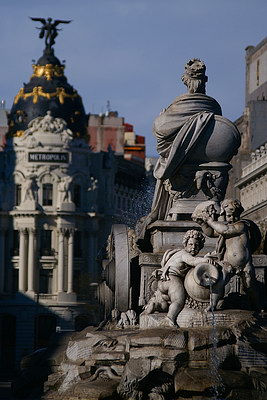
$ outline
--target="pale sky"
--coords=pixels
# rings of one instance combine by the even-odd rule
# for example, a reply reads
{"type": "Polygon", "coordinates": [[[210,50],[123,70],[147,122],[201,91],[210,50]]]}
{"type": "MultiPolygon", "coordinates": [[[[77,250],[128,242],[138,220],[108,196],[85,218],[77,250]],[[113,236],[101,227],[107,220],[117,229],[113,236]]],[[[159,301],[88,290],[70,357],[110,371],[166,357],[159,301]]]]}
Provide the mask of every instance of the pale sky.
{"type": "Polygon", "coordinates": [[[39,39],[35,27],[41,25],[30,20],[28,16],[74,20],[71,24],[62,26],[63,30],[56,39],[55,54],[61,61],[66,60],[66,75],[69,81],[82,96],[86,112],[100,113],[106,111],[107,100],[110,100],[112,110],[117,110],[125,121],[134,125],[136,133],[146,136],[147,156],[156,155],[155,144],[151,129],[153,120],[163,107],[167,106],[176,96],[185,92],[185,88],[180,79],[185,63],[191,58],[200,58],[206,63],[208,77],[207,94],[217,99],[222,107],[224,116],[232,120],[237,119],[242,113],[244,106],[245,72],[245,48],[249,45],[256,45],[267,35],[266,28],[267,0],[261,0],[44,0],[0,0],[0,51],[1,57],[0,98],[6,100],[7,107],[11,107],[14,97],[24,82],[28,82],[32,71],[32,60],[40,58],[45,42],[39,39]]]}

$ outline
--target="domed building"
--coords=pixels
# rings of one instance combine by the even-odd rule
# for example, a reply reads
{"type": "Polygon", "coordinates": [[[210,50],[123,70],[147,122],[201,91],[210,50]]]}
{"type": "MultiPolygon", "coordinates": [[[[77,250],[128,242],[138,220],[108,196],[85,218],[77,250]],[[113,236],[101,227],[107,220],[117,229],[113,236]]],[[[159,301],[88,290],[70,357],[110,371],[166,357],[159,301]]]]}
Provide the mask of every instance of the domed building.
{"type": "Polygon", "coordinates": [[[81,98],[68,82],[64,74],[64,67],[55,56],[52,46],[46,45],[43,55],[33,67],[33,74],[30,80],[16,95],[9,117],[9,127],[6,148],[0,155],[0,222],[0,364],[3,370],[12,370],[24,356],[36,349],[46,347],[52,334],[56,332],[79,330],[88,325],[99,324],[101,317],[101,310],[94,296],[94,291],[98,277],[98,266],[97,255],[107,236],[113,215],[114,177],[114,159],[112,151],[93,153],[89,147],[86,126],[87,120],[81,98]]]}
{"type": "Polygon", "coordinates": [[[29,122],[38,117],[43,116],[49,111],[53,117],[58,117],[64,119],[67,123],[68,128],[72,131],[75,137],[85,137],[87,134],[87,119],[81,98],[77,92],[68,82],[64,74],[65,65],[61,64],[59,60],[54,54],[54,49],[47,45],[37,63],[32,65],[33,71],[29,82],[22,87],[15,96],[13,105],[9,115],[9,135],[16,136],[22,136],[28,126],[29,122]]]}

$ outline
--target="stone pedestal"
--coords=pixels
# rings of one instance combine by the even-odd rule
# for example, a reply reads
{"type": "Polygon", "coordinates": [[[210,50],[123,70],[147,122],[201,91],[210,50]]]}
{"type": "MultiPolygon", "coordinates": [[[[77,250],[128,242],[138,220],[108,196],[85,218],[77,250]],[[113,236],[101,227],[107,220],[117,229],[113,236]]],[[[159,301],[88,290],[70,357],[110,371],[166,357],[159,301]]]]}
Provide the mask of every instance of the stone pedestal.
{"type": "Polygon", "coordinates": [[[62,203],[57,209],[59,211],[61,211],[74,212],[76,208],[74,203],[72,202],[64,202],[66,203],[62,203]]]}
{"type": "Polygon", "coordinates": [[[76,293],[72,293],[60,292],[59,294],[58,292],[57,298],[58,302],[65,303],[75,303],[77,301],[77,297],[76,293]]]}
{"type": "MultiPolygon", "coordinates": [[[[183,238],[186,232],[193,229],[201,231],[201,229],[199,225],[192,221],[163,221],[159,220],[153,223],[148,226],[151,236],[151,242],[153,249],[153,253],[141,253],[139,256],[139,265],[141,269],[140,291],[139,302],[140,307],[147,304],[154,291],[150,284],[149,279],[154,270],[161,267],[161,262],[164,252],[169,249],[174,249],[181,250],[183,247],[183,238]]],[[[198,255],[198,257],[210,252],[214,251],[217,239],[215,238],[210,238],[206,237],[205,245],[198,255]]]]}
{"type": "MultiPolygon", "coordinates": [[[[192,221],[163,221],[159,220],[147,226],[150,232],[151,238],[151,242],[153,249],[153,253],[163,253],[169,249],[182,249],[183,247],[182,240],[183,242],[183,237],[186,231],[193,229],[201,231],[200,226],[196,223],[192,221]]],[[[217,238],[210,238],[206,237],[205,245],[199,254],[204,254],[215,249],[217,238]]]]}
{"type": "MultiPolygon", "coordinates": [[[[245,310],[219,310],[214,312],[214,320],[211,312],[207,312],[188,308],[185,307],[179,315],[177,319],[177,323],[180,328],[189,328],[208,327],[212,327],[214,323],[215,327],[224,326],[230,326],[238,323],[241,321],[254,319],[252,318],[253,312],[245,310]]],[[[140,316],[140,329],[162,328],[163,321],[166,317],[167,313],[160,313],[148,314],[142,313],[140,316]]]]}
{"type": "Polygon", "coordinates": [[[29,211],[33,211],[37,210],[37,206],[38,206],[37,202],[34,200],[26,199],[28,200],[22,201],[24,202],[20,204],[22,205],[16,207],[17,210],[29,211]]]}

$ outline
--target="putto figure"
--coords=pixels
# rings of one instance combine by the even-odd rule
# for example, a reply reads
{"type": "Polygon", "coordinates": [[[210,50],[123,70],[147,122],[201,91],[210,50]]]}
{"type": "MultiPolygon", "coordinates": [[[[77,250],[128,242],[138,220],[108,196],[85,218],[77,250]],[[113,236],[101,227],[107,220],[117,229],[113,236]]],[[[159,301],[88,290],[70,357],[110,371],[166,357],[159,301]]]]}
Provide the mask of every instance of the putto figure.
{"type": "Polygon", "coordinates": [[[158,280],[158,288],[150,300],[145,309],[145,313],[150,314],[157,310],[162,311],[168,311],[166,318],[162,324],[172,326],[176,325],[177,317],[185,305],[186,293],[183,282],[186,275],[192,268],[202,263],[213,263],[213,261],[206,257],[195,257],[204,246],[205,240],[204,234],[196,230],[188,230],[183,239],[183,243],[184,249],[180,250],[167,250],[164,254],[161,264],[163,268],[156,270],[153,274],[158,280]]]}
{"type": "MultiPolygon", "coordinates": [[[[222,267],[223,276],[221,280],[212,287],[211,308],[212,306],[215,310],[219,300],[223,298],[224,294],[224,286],[234,274],[240,275],[242,280],[245,291],[253,297],[253,285],[255,278],[255,274],[254,267],[252,263],[252,254],[260,244],[261,236],[259,229],[252,221],[240,218],[243,208],[239,200],[225,199],[221,204],[220,220],[216,221],[215,218],[214,207],[206,201],[207,207],[202,209],[202,213],[197,210],[192,214],[192,219],[200,224],[203,231],[208,237],[218,237],[217,245],[213,257],[222,267]]],[[[255,299],[250,299],[255,302],[255,299]]]]}
{"type": "Polygon", "coordinates": [[[57,28],[58,25],[63,23],[67,24],[71,22],[71,20],[54,20],[54,22],[52,22],[52,18],[47,18],[47,20],[43,18],[35,18],[31,17],[30,16],[31,20],[40,22],[44,25],[41,28],[37,27],[36,29],[40,30],[39,38],[41,38],[41,39],[45,37],[45,41],[46,49],[51,50],[53,45],[55,44],[55,39],[58,35],[58,31],[62,29],[57,28]]]}

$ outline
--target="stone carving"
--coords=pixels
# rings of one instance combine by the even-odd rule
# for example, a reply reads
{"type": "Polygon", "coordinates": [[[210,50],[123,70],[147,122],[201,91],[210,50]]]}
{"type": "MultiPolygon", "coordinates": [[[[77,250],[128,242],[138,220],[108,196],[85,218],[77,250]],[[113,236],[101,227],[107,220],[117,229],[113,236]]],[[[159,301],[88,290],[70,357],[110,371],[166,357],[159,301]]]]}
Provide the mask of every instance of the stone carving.
{"type": "Polygon", "coordinates": [[[27,176],[23,185],[23,195],[21,203],[17,208],[19,209],[23,208],[28,210],[31,209],[35,210],[37,205],[38,199],[38,190],[39,188],[36,182],[35,176],[29,174],[28,178],[27,176]]]}
{"type": "Polygon", "coordinates": [[[58,208],[60,208],[61,204],[64,203],[72,203],[72,199],[71,186],[72,180],[70,177],[66,176],[67,177],[62,177],[59,183],[58,184],[58,194],[59,192],[58,201],[58,208]]]}
{"type": "Polygon", "coordinates": [[[130,228],[129,227],[127,232],[128,236],[128,240],[129,246],[130,258],[134,258],[135,257],[139,254],[140,254],[140,251],[136,243],[136,234],[134,230],[130,228]]]}
{"type": "Polygon", "coordinates": [[[195,206],[191,209],[190,203],[185,201],[201,191],[202,201],[206,199],[212,199],[219,202],[223,199],[228,181],[228,171],[231,167],[229,162],[237,150],[240,144],[240,135],[235,125],[221,116],[221,108],[217,101],[205,94],[205,85],[207,81],[205,64],[198,59],[192,59],[186,65],[182,80],[188,88],[189,93],[179,96],[155,119],[153,128],[157,141],[157,149],[160,156],[154,171],[154,175],[157,180],[153,203],[151,212],[144,221],[140,234],[140,240],[144,239],[147,225],[157,220],[177,219],[180,213],[192,213],[195,206]]]}
{"type": "Polygon", "coordinates": [[[261,146],[253,152],[251,153],[251,157],[252,161],[256,161],[267,155],[267,143],[265,143],[265,144],[261,146]]]}
{"type": "Polygon", "coordinates": [[[174,386],[172,377],[168,374],[158,369],[152,369],[149,362],[146,362],[144,359],[140,360],[132,359],[127,363],[119,384],[117,388],[118,394],[124,399],[141,399],[170,400],[174,398],[174,386]]]}
{"type": "Polygon", "coordinates": [[[138,325],[137,324],[137,315],[135,311],[133,310],[129,310],[126,312],[122,312],[120,316],[120,318],[117,324],[117,327],[123,329],[124,329],[138,325]]]}
{"type": "Polygon", "coordinates": [[[243,284],[243,289],[248,295],[254,309],[257,308],[257,302],[255,286],[255,273],[252,261],[252,253],[259,246],[261,239],[260,229],[251,221],[239,219],[243,209],[239,200],[226,199],[221,204],[220,212],[218,209],[218,203],[214,201],[207,201],[199,204],[192,215],[192,219],[200,225],[205,235],[209,237],[218,237],[215,251],[207,253],[204,257],[195,257],[204,245],[205,239],[201,232],[194,230],[187,231],[183,240],[184,250],[169,249],[164,253],[160,269],[156,269],[152,274],[147,285],[154,287],[153,294],[145,308],[144,314],[150,314],[156,311],[167,312],[167,316],[159,323],[163,325],[176,326],[178,316],[185,306],[188,308],[209,311],[216,309],[220,300],[224,298],[226,284],[235,276],[240,277],[243,284]]]}
{"type": "Polygon", "coordinates": [[[202,263],[213,263],[213,261],[206,257],[195,257],[203,247],[205,240],[204,236],[201,232],[194,230],[190,230],[186,232],[183,240],[184,250],[167,250],[163,257],[160,269],[154,271],[153,275],[158,281],[158,287],[154,295],[150,300],[148,304],[145,308],[145,313],[149,314],[159,309],[159,311],[166,311],[168,308],[168,313],[166,318],[164,324],[172,326],[176,325],[177,316],[185,305],[186,293],[183,281],[185,277],[192,267],[195,267],[202,263]]]}
{"type": "Polygon", "coordinates": [[[55,134],[59,135],[64,147],[71,145],[73,141],[74,136],[71,130],[67,128],[67,124],[64,120],[60,118],[56,118],[52,116],[51,111],[47,111],[47,114],[43,117],[38,117],[29,122],[28,127],[23,136],[16,140],[15,145],[18,146],[25,146],[29,148],[43,147],[44,143],[41,137],[36,138],[36,134],[55,134]]]}
{"type": "Polygon", "coordinates": [[[115,371],[109,366],[101,366],[103,367],[99,367],[96,371],[89,379],[89,381],[93,381],[97,379],[100,375],[104,375],[111,379],[118,380],[118,382],[121,378],[121,376],[117,375],[115,371]]]}
{"type": "Polygon", "coordinates": [[[215,219],[216,214],[215,205],[211,203],[198,206],[192,216],[193,220],[199,223],[204,233],[210,237],[218,237],[217,245],[215,251],[210,255],[217,263],[221,268],[221,276],[218,282],[212,286],[212,291],[211,302],[209,310],[213,307],[215,310],[219,300],[223,298],[225,285],[233,275],[240,275],[243,282],[244,289],[253,296],[253,288],[255,277],[254,267],[252,263],[252,254],[259,245],[261,240],[261,236],[259,228],[250,220],[240,219],[243,208],[241,204],[238,200],[226,199],[221,204],[220,220],[215,219]],[[199,211],[202,207],[202,212],[199,211]]]}
{"type": "Polygon", "coordinates": [[[34,119],[30,122],[28,126],[29,128],[27,131],[28,134],[33,133],[39,131],[50,133],[54,133],[56,134],[62,132],[67,126],[67,124],[63,119],[59,118],[54,118],[51,113],[51,111],[47,111],[47,114],[43,117],[38,117],[34,119]]]}
{"type": "Polygon", "coordinates": [[[24,198],[23,200],[24,202],[28,200],[33,201],[37,200],[36,199],[36,185],[35,180],[31,177],[27,177],[24,186],[24,198]]]}

